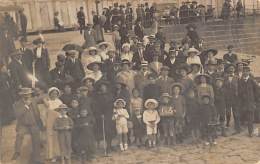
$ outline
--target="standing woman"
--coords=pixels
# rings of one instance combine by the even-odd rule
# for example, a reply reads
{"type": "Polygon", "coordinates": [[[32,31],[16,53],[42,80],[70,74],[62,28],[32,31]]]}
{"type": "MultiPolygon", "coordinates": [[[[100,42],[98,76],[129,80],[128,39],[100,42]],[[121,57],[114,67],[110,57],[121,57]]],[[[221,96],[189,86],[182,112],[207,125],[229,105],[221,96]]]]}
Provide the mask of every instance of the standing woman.
{"type": "Polygon", "coordinates": [[[60,149],[58,143],[59,143],[58,140],[57,133],[53,128],[54,122],[59,115],[60,114],[56,111],[54,110],[56,109],[62,104],[63,104],[61,100],[59,98],[60,94],[60,90],[58,88],[54,87],[53,87],[48,90],[48,97],[44,100],[45,104],[47,107],[47,112],[45,122],[46,120],[46,126],[47,144],[47,159],[48,159],[52,162],[56,162],[57,159],[60,155],[60,149]]]}
{"type": "Polygon", "coordinates": [[[104,42],[103,26],[102,22],[99,15],[95,15],[97,14],[94,12],[92,13],[93,17],[93,27],[95,35],[93,36],[95,36],[96,44],[103,42],[104,42]]]}

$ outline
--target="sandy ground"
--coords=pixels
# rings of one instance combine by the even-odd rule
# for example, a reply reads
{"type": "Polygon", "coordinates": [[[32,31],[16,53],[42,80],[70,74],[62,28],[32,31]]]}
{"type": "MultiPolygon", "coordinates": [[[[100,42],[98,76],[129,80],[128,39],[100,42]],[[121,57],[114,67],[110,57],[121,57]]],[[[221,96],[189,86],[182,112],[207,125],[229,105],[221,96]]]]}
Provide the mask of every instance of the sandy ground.
{"type": "MultiPolygon", "coordinates": [[[[260,137],[255,137],[251,138],[247,137],[246,129],[244,132],[239,135],[222,138],[217,138],[218,145],[214,147],[206,147],[202,145],[194,145],[184,144],[173,147],[159,147],[154,149],[148,150],[144,148],[130,147],[129,151],[123,152],[116,151],[108,157],[104,157],[102,154],[102,149],[100,149],[96,159],[88,163],[93,164],[118,164],[122,163],[129,164],[154,164],[158,163],[165,164],[233,164],[256,164],[260,159],[260,137]]],[[[10,161],[14,150],[15,132],[15,122],[11,125],[3,128],[2,153],[2,164],[28,164],[27,160],[30,153],[30,141],[28,137],[25,138],[23,145],[23,153],[21,158],[16,161],[10,161]]],[[[50,53],[52,66],[53,66],[56,59],[57,52],[67,43],[83,43],[83,39],[78,32],[65,32],[67,33],[48,34],[44,35],[46,40],[48,49],[50,53]]],[[[260,57],[257,56],[255,60],[252,64],[253,71],[256,76],[260,75],[258,64],[260,64],[260,57]]],[[[111,36],[106,35],[106,39],[107,41],[111,40],[111,36]]],[[[223,55],[225,51],[221,50],[219,52],[219,56],[223,55]]],[[[73,164],[78,164],[79,162],[73,160],[73,164]]],[[[36,36],[32,36],[28,39],[32,40],[36,36]]],[[[228,131],[231,135],[232,130],[228,131]]],[[[239,54],[240,57],[244,55],[239,54]]]]}

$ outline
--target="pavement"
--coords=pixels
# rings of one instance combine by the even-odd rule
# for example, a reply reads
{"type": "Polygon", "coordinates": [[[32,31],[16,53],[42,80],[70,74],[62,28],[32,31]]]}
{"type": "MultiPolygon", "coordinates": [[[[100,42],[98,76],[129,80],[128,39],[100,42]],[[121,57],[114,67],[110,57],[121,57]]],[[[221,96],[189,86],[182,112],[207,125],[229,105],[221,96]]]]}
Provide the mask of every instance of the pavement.
{"type": "MultiPolygon", "coordinates": [[[[155,164],[159,163],[164,164],[257,164],[260,160],[260,137],[255,136],[252,138],[248,138],[246,128],[240,135],[231,135],[233,132],[233,127],[229,129],[229,137],[220,137],[217,139],[218,145],[210,147],[204,146],[201,144],[197,145],[185,144],[178,145],[174,147],[166,147],[160,146],[156,148],[152,149],[138,148],[134,146],[130,147],[128,151],[124,152],[117,151],[112,153],[108,157],[104,157],[102,149],[98,149],[97,157],[88,164],[118,164],[122,163],[127,164],[155,164]]],[[[27,136],[24,141],[22,150],[23,152],[20,159],[16,161],[11,161],[11,158],[14,151],[15,133],[15,122],[10,125],[3,128],[2,151],[2,160],[0,164],[28,164],[28,158],[31,150],[29,137],[27,136]]],[[[67,32],[63,33],[49,34],[45,35],[46,45],[49,50],[51,61],[51,65],[53,66],[56,60],[56,55],[63,46],[68,43],[76,43],[81,44],[83,43],[83,39],[79,32],[67,32]]],[[[252,65],[253,73],[260,73],[258,63],[260,63],[260,58],[258,55],[252,65]]],[[[112,40],[110,35],[106,35],[106,41],[112,40]]],[[[220,49],[219,56],[221,56],[225,51],[220,49]]],[[[28,40],[32,40],[37,36],[30,36],[28,40]]],[[[79,161],[73,161],[72,164],[79,164],[79,161]]],[[[260,130],[260,126],[259,124],[255,126],[260,130]]],[[[242,57],[242,54],[238,56],[242,57]]]]}

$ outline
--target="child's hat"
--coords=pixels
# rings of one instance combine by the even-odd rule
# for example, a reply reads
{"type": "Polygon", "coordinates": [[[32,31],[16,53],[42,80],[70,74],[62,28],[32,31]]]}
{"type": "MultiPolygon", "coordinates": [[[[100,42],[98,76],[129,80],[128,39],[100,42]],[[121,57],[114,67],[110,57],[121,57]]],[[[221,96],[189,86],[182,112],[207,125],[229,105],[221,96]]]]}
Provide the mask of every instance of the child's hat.
{"type": "Polygon", "coordinates": [[[148,108],[148,104],[151,103],[155,104],[155,108],[157,108],[159,104],[157,100],[155,99],[147,99],[144,104],[144,107],[147,108],[148,108]]]}
{"type": "Polygon", "coordinates": [[[179,87],[181,92],[183,89],[183,85],[181,83],[177,82],[176,82],[171,85],[171,89],[173,89],[175,87],[179,87]]]}
{"type": "Polygon", "coordinates": [[[68,111],[68,106],[66,104],[61,104],[57,109],[56,107],[55,111],[60,112],[64,111],[68,111]]]}
{"type": "Polygon", "coordinates": [[[126,101],[123,99],[120,98],[118,99],[114,102],[114,106],[117,106],[119,102],[122,102],[124,107],[126,106],[126,101]]]}

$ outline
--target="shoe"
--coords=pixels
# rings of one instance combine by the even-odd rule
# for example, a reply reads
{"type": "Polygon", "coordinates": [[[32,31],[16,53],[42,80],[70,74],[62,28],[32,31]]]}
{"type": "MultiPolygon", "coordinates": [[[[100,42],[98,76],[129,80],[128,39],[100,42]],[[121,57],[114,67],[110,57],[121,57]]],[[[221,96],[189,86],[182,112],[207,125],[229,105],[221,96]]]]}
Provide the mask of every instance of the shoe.
{"type": "Polygon", "coordinates": [[[206,147],[207,146],[211,144],[209,142],[205,142],[206,147]]]}
{"type": "Polygon", "coordinates": [[[17,159],[20,155],[21,154],[17,152],[13,154],[15,155],[12,156],[12,160],[17,160],[17,159]]]}
{"type": "Polygon", "coordinates": [[[128,144],[124,144],[124,150],[126,151],[128,148],[128,144]]]}
{"type": "Polygon", "coordinates": [[[123,151],[124,151],[124,147],[123,144],[120,144],[120,150],[123,151]]]}

